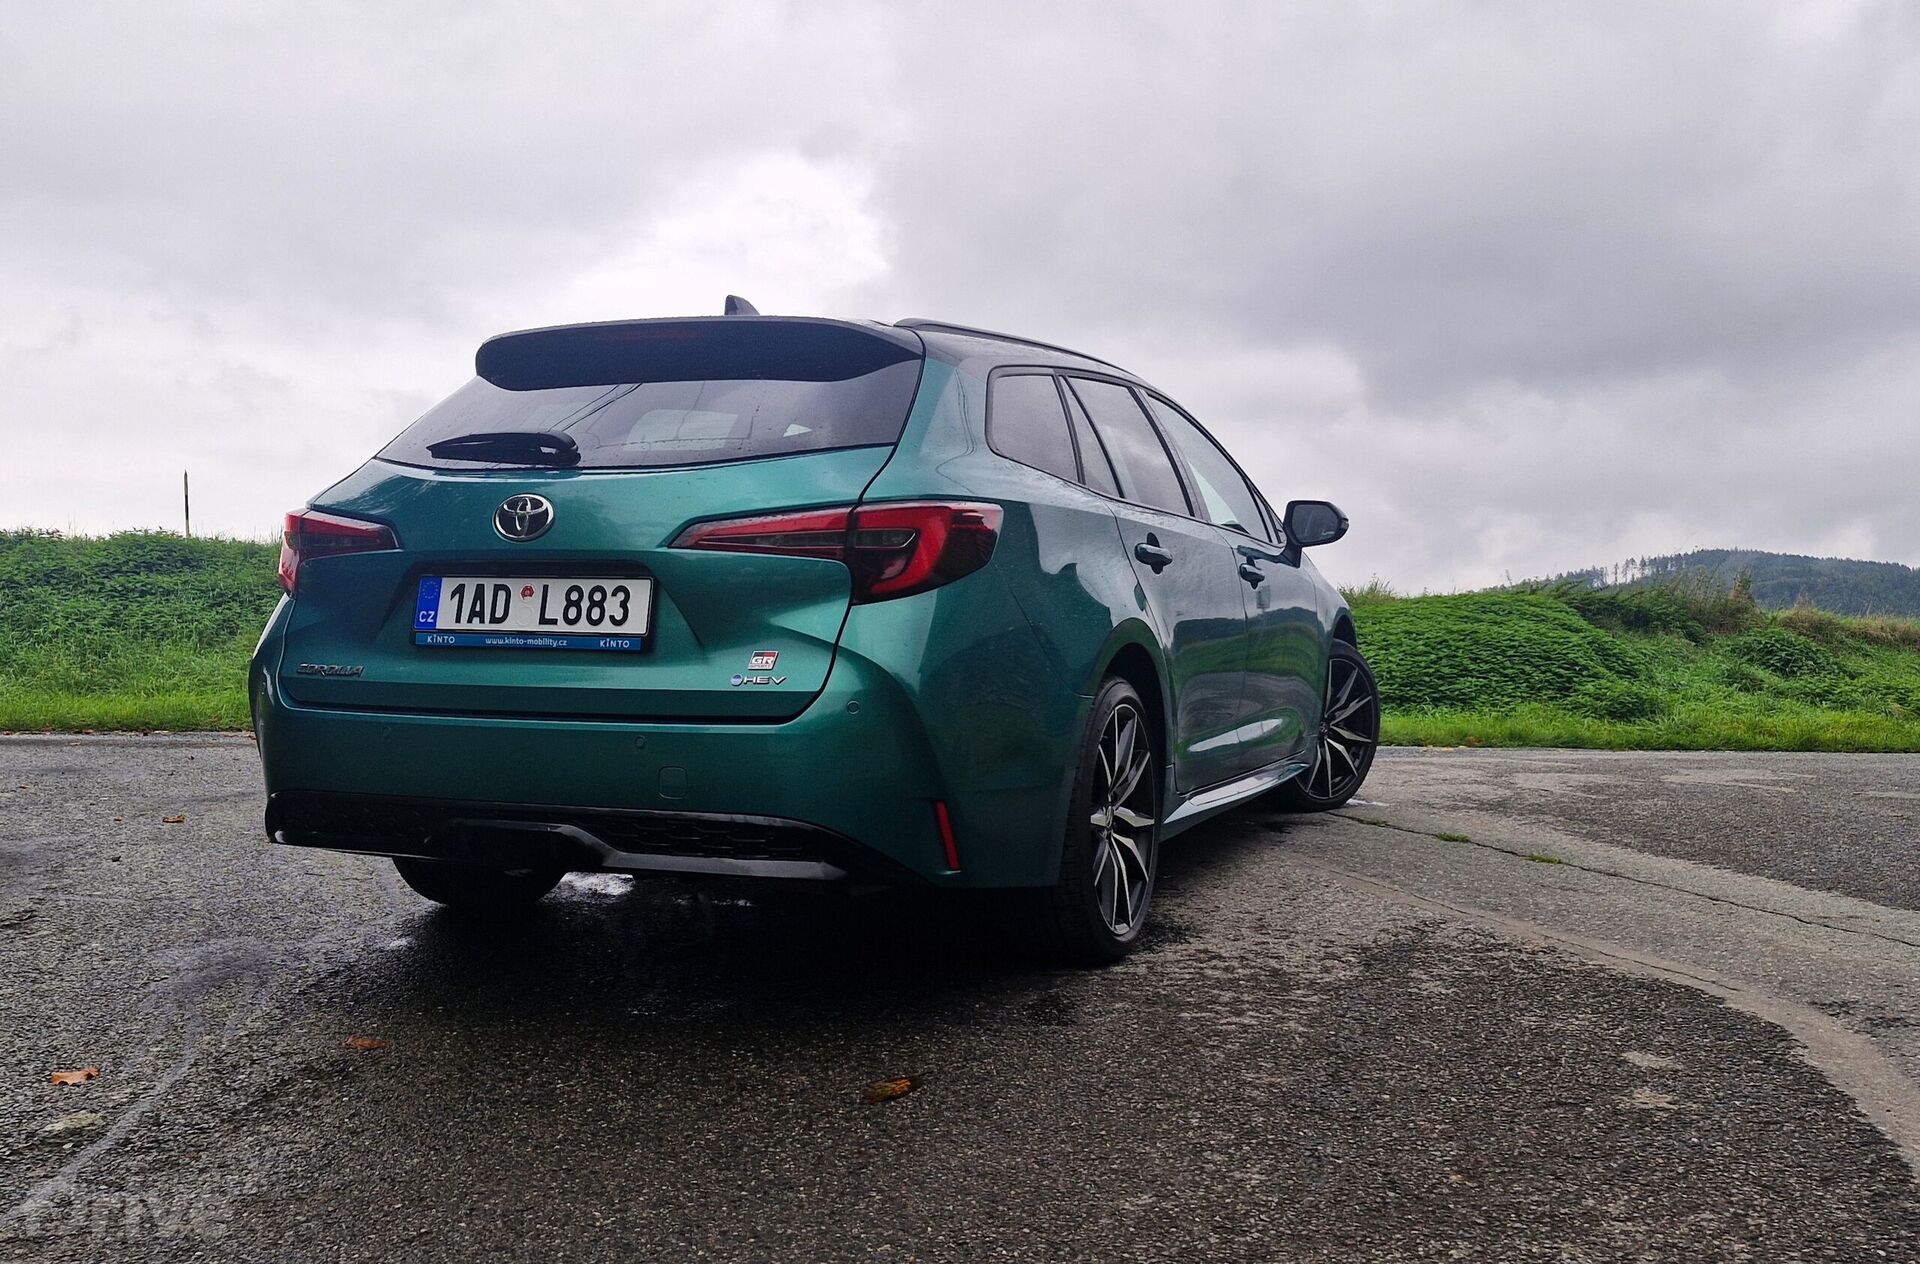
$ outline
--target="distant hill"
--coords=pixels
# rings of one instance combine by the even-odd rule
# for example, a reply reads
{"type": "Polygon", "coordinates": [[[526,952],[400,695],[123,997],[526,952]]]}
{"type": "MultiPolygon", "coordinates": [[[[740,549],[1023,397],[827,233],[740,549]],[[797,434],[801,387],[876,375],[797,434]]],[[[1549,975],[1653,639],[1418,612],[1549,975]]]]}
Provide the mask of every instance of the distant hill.
{"type": "Polygon", "coordinates": [[[1551,578],[1587,583],[1595,587],[1628,586],[1696,577],[1720,586],[1731,586],[1741,573],[1750,574],[1754,601],[1764,609],[1781,610],[1803,601],[1820,609],[1842,614],[1920,617],[1920,569],[1896,563],[1818,557],[1739,549],[1703,549],[1685,553],[1632,559],[1613,565],[1565,573],[1551,578]]]}

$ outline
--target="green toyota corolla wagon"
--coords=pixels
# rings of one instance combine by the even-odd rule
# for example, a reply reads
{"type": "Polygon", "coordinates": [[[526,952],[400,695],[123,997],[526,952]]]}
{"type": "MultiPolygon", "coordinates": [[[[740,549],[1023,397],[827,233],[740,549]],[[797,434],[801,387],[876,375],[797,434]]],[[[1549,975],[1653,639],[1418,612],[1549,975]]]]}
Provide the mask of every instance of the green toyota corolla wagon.
{"type": "Polygon", "coordinates": [[[1378,695],[1344,602],[1301,552],[1341,538],[1348,522],[1330,503],[1297,499],[1277,514],[1223,448],[1174,400],[1114,364],[1042,342],[929,320],[878,323],[765,316],[730,297],[727,316],[575,325],[502,334],[478,348],[475,376],[350,475],[286,518],[278,603],[250,666],[250,697],[267,786],[266,829],[276,842],[392,857],[406,883],[433,901],[495,916],[533,904],[569,870],[1006,889],[1050,953],[1090,963],[1118,958],[1139,938],[1152,904],[1161,844],[1189,826],[1261,794],[1294,811],[1345,803],[1367,775],[1379,733],[1378,695]]]}

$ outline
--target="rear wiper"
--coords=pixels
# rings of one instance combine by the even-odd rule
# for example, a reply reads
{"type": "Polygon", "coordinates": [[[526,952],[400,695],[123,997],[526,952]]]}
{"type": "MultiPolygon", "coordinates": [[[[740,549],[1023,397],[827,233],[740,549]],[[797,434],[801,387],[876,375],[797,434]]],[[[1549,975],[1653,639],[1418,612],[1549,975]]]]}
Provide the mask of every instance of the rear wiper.
{"type": "Polygon", "coordinates": [[[492,431],[455,436],[428,444],[427,451],[436,458],[478,461],[518,461],[533,464],[569,467],[578,464],[580,457],[578,445],[570,435],[557,431],[492,431]]]}

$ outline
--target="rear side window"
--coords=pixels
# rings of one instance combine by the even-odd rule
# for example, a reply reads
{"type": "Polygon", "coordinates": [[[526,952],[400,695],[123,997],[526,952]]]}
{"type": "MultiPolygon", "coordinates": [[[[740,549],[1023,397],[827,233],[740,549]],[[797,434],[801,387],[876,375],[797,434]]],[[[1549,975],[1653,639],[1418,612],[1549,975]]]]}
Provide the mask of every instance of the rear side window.
{"type": "Polygon", "coordinates": [[[1072,388],[1085,408],[1119,479],[1121,494],[1137,503],[1186,516],[1190,509],[1170,455],[1130,389],[1117,384],[1095,379],[1071,378],[1072,388]]]}
{"type": "Polygon", "coordinates": [[[1002,456],[1075,483],[1078,479],[1073,443],[1054,378],[1050,375],[1020,374],[1000,374],[992,378],[989,394],[987,430],[990,447],[1002,456]]]}
{"type": "Polygon", "coordinates": [[[1074,437],[1077,443],[1085,486],[1110,497],[1120,496],[1119,485],[1110,462],[1080,403],[1070,390],[1064,394],[1074,437]]]}
{"type": "Polygon", "coordinates": [[[834,322],[769,319],[713,318],[566,327],[504,335],[481,346],[477,359],[481,374],[419,419],[378,454],[388,461],[439,468],[474,469],[527,467],[628,468],[693,465],[897,443],[918,387],[923,360],[914,346],[834,322]]]}
{"type": "Polygon", "coordinates": [[[1150,395],[1146,397],[1168,440],[1187,462],[1202,504],[1199,509],[1210,522],[1255,537],[1270,540],[1255,492],[1219,446],[1186,415],[1162,399],[1150,395]]]}

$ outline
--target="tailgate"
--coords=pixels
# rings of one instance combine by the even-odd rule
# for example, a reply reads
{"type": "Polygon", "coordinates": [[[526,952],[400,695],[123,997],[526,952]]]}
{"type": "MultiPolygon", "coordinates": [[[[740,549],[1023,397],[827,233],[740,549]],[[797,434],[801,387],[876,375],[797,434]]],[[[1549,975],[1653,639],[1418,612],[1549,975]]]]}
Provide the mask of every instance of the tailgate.
{"type": "Polygon", "coordinates": [[[701,721],[775,721],[798,715],[823,686],[850,599],[850,574],[839,561],[667,548],[686,525],[705,518],[852,503],[893,450],[876,446],[674,469],[447,471],[374,461],[314,503],[317,509],[388,524],[398,537],[399,549],[306,560],[287,623],[279,683],[289,700],[313,705],[406,712],[701,721]],[[417,645],[414,625],[422,578],[511,577],[522,590],[542,578],[651,582],[650,624],[641,651],[417,645]],[[553,505],[552,526],[535,540],[511,542],[494,530],[495,513],[510,497],[539,494],[553,505]]]}

